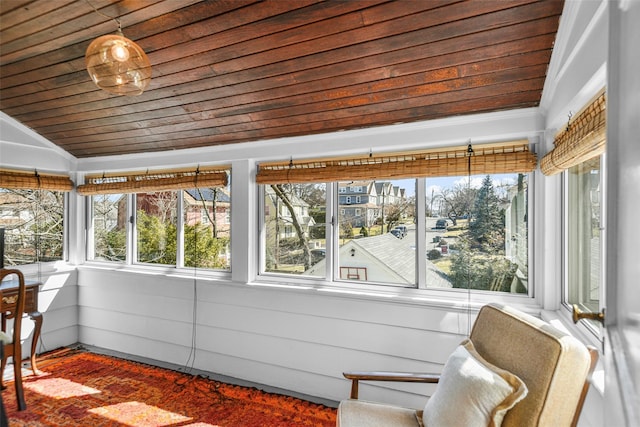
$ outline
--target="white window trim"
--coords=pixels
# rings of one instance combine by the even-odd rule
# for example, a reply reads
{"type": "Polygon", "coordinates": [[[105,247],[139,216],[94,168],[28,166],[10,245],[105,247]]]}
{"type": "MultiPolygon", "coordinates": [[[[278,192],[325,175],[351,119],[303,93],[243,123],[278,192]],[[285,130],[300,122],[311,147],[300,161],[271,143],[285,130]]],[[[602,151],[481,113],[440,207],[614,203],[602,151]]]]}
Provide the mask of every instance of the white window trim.
{"type": "MultiPolygon", "coordinates": [[[[333,230],[327,229],[326,258],[333,261],[327,263],[326,277],[317,277],[293,275],[265,271],[263,256],[264,250],[264,210],[259,210],[260,224],[260,242],[258,257],[261,261],[253,284],[259,284],[289,287],[355,295],[366,295],[387,298],[393,295],[400,300],[407,299],[424,304],[445,305],[458,304],[462,301],[469,306],[480,306],[493,301],[507,303],[522,308],[526,311],[539,313],[540,304],[535,298],[535,283],[533,277],[535,267],[533,258],[535,214],[535,172],[527,174],[527,182],[529,187],[527,204],[529,225],[528,282],[534,286],[530,287],[527,294],[513,294],[497,292],[460,289],[446,289],[427,287],[426,280],[426,263],[418,262],[416,268],[417,282],[416,286],[404,286],[397,284],[366,282],[352,282],[338,279],[332,270],[337,264],[337,237],[333,237],[333,230]]],[[[333,207],[327,202],[327,226],[334,224],[337,219],[329,218],[331,211],[340,211],[343,216],[346,209],[340,208],[339,197],[339,183],[327,183],[327,200],[333,200],[333,207]],[[335,198],[330,199],[330,189],[335,198]]],[[[417,227],[426,228],[426,203],[416,203],[417,227]]],[[[425,179],[417,179],[416,190],[416,200],[426,200],[426,186],[425,179]]],[[[417,232],[416,245],[416,253],[426,253],[426,237],[417,232]]],[[[264,193],[261,188],[258,193],[263,205],[264,193]]]]}

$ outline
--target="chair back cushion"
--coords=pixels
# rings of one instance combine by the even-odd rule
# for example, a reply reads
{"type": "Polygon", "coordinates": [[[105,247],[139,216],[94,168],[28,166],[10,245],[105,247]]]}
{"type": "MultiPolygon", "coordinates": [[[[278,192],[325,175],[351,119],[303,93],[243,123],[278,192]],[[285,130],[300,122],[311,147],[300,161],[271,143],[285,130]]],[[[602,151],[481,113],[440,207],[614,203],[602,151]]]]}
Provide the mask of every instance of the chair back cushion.
{"type": "Polygon", "coordinates": [[[494,427],[500,426],[506,413],[527,395],[526,385],[518,377],[507,371],[490,364],[481,357],[474,348],[471,340],[465,340],[452,354],[448,359],[444,367],[435,392],[429,399],[423,411],[423,424],[428,427],[437,426],[494,427]]]}
{"type": "Polygon", "coordinates": [[[567,426],[571,424],[590,365],[590,356],[586,347],[576,339],[532,316],[499,304],[488,304],[481,309],[472,330],[470,338],[479,354],[490,363],[508,371],[522,379],[528,388],[528,395],[508,412],[504,418],[502,426],[567,426]]]}

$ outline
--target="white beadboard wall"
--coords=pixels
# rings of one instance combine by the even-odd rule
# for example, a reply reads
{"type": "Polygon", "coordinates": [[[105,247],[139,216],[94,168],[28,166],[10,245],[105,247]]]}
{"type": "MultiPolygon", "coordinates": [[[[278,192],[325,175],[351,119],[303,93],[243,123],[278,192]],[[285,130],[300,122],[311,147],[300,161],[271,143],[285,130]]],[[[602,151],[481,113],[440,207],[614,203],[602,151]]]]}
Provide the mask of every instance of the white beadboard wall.
{"type": "MultiPolygon", "coordinates": [[[[38,309],[43,315],[43,322],[41,334],[36,350],[38,354],[78,342],[78,305],[77,270],[64,267],[60,270],[50,269],[41,272],[31,268],[24,268],[25,279],[42,283],[38,297],[38,309]]],[[[30,318],[25,317],[22,324],[23,349],[22,347],[23,358],[28,358],[33,340],[34,323],[30,318]]]]}
{"type": "MultiPolygon", "coordinates": [[[[348,398],[350,383],[341,376],[344,370],[378,370],[439,371],[453,349],[466,336],[469,314],[466,310],[442,309],[362,298],[338,296],[311,289],[274,288],[199,278],[161,275],[143,275],[139,273],[79,267],[79,341],[85,344],[179,365],[189,365],[195,318],[195,362],[193,368],[332,401],[348,398]],[[194,289],[198,295],[194,306],[194,289]]],[[[362,384],[361,397],[421,407],[434,389],[428,385],[370,385],[362,384]]]]}

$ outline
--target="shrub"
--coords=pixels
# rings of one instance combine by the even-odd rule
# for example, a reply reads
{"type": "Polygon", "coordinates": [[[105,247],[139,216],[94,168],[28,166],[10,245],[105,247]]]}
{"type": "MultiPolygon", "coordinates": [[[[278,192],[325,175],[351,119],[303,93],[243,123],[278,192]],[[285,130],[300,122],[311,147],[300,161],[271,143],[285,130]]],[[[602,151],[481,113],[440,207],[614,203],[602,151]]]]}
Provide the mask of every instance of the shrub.
{"type": "Polygon", "coordinates": [[[427,259],[431,260],[435,260],[441,258],[442,256],[441,252],[437,249],[431,249],[427,254],[427,259]]]}

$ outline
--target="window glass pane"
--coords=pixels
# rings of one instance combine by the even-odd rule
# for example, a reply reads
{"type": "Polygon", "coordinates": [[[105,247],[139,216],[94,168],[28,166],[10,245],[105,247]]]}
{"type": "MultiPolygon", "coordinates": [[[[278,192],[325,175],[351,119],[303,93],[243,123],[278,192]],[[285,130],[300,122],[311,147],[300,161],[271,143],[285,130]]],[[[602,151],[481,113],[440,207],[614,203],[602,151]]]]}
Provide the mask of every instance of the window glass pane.
{"type": "Polygon", "coordinates": [[[569,169],[568,176],[567,232],[568,280],[568,303],[573,304],[579,304],[590,311],[599,312],[599,290],[601,275],[601,188],[600,156],[569,169]]]}
{"type": "Polygon", "coordinates": [[[340,279],[409,286],[416,286],[416,237],[414,219],[415,179],[399,180],[344,182],[338,183],[338,197],[339,249],[338,253],[339,265],[335,275],[340,279]]]}
{"type": "Polygon", "coordinates": [[[498,175],[431,178],[426,179],[426,264],[426,283],[429,288],[458,288],[519,293],[527,293],[528,287],[528,207],[528,176],[523,174],[502,174],[498,175]]]}
{"type": "Polygon", "coordinates": [[[93,257],[94,260],[117,262],[126,262],[127,199],[126,195],[120,194],[113,195],[96,195],[91,198],[92,203],[93,239],[94,244],[93,257]]]}
{"type": "Polygon", "coordinates": [[[325,276],[324,264],[326,244],[325,228],[326,206],[326,184],[278,184],[264,186],[264,203],[265,251],[264,257],[265,265],[265,271],[296,274],[308,276],[325,276]]]}
{"type": "Polygon", "coordinates": [[[225,188],[197,188],[183,191],[184,227],[184,266],[189,267],[194,267],[226,270],[230,270],[230,233],[231,229],[230,218],[231,202],[229,186],[225,188]]]}
{"type": "Polygon", "coordinates": [[[177,192],[173,191],[162,192],[140,193],[136,194],[136,208],[137,262],[176,265],[177,236],[176,218],[177,212],[177,192]]]}
{"type": "Polygon", "coordinates": [[[0,188],[0,228],[4,228],[4,266],[7,267],[41,262],[54,261],[63,259],[64,233],[64,192],[41,190],[20,190],[0,188]]]}

